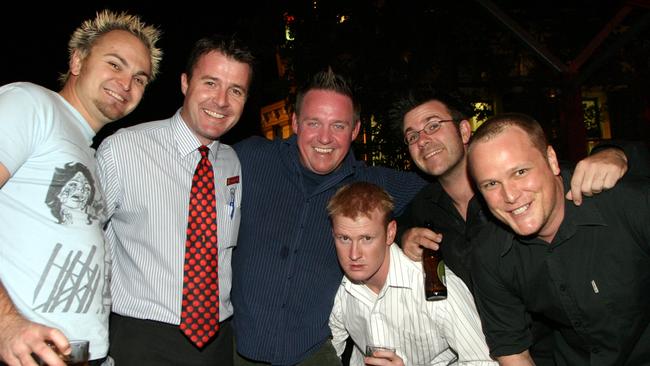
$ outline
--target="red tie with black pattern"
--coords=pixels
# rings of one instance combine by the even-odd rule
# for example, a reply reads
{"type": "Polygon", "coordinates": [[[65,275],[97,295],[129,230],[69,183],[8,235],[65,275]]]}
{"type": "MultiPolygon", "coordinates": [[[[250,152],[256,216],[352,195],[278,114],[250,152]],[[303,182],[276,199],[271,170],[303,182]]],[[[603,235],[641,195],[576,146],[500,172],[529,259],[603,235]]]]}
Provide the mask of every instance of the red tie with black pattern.
{"type": "Polygon", "coordinates": [[[219,302],[217,229],[214,178],[214,174],[211,162],[208,158],[209,148],[203,144],[199,149],[201,156],[193,177],[190,198],[185,254],[183,284],[183,292],[180,329],[198,348],[204,347],[217,332],[219,328],[219,302]]]}

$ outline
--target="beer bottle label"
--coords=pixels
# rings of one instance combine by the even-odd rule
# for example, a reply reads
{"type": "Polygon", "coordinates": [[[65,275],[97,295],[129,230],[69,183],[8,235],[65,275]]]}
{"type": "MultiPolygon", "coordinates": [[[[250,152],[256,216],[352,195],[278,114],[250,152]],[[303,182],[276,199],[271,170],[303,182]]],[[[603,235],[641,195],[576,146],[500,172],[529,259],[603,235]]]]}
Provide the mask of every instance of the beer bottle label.
{"type": "Polygon", "coordinates": [[[437,271],[438,278],[439,278],[442,283],[446,286],[446,281],[445,270],[444,261],[442,260],[440,260],[438,264],[437,271]]]}

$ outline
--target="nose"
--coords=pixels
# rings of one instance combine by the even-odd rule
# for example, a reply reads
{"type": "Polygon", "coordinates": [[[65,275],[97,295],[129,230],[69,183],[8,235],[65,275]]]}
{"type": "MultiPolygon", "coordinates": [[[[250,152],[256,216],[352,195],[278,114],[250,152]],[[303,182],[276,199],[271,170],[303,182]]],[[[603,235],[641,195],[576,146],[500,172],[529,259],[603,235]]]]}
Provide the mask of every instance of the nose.
{"type": "Polygon", "coordinates": [[[221,88],[220,88],[215,91],[213,98],[213,99],[216,104],[221,107],[224,107],[228,105],[228,101],[227,90],[225,90],[221,88]]]}
{"type": "Polygon", "coordinates": [[[420,131],[418,139],[416,142],[416,145],[421,148],[425,146],[431,142],[430,137],[430,136],[425,133],[423,132],[425,131],[420,131]]]}
{"type": "Polygon", "coordinates": [[[119,78],[118,77],[118,82],[123,90],[128,91],[131,89],[133,80],[132,79],[129,75],[125,75],[119,78]]]}
{"type": "Polygon", "coordinates": [[[350,260],[355,261],[356,261],[361,258],[361,251],[358,243],[352,243],[350,247],[349,256],[350,260]]]}
{"type": "Polygon", "coordinates": [[[502,192],[504,200],[507,203],[515,203],[520,195],[520,191],[516,185],[516,184],[511,183],[507,182],[503,182],[502,185],[502,192]]]}
{"type": "Polygon", "coordinates": [[[331,132],[330,128],[326,126],[321,126],[318,131],[318,141],[321,143],[326,144],[330,143],[332,139],[331,132]]]}

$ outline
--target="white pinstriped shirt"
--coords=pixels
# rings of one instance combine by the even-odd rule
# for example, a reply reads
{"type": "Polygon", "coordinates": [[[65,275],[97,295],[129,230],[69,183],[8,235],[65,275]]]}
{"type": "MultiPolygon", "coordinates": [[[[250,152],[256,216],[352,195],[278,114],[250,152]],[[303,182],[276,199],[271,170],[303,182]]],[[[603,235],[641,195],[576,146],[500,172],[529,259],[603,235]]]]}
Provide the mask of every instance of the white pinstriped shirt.
{"type": "MultiPolygon", "coordinates": [[[[169,119],[141,124],[121,130],[104,140],[97,151],[99,178],[106,197],[109,221],[105,233],[112,260],[111,292],[113,299],[112,311],[121,315],[179,325],[182,295],[184,258],[189,198],[193,174],[201,156],[197,149],[201,144],[181,118],[180,110],[169,119]]],[[[221,322],[231,316],[233,311],[230,298],[232,250],[236,244],[240,218],[241,186],[241,167],[236,154],[231,147],[216,141],[209,145],[209,157],[214,169],[216,194],[220,304],[219,311],[221,322]]]]}
{"type": "Polygon", "coordinates": [[[448,290],[448,299],[438,301],[426,301],[424,293],[423,275],[421,264],[408,259],[395,243],[390,247],[390,267],[386,282],[380,293],[376,294],[365,285],[352,283],[345,276],[336,295],[330,321],[333,338],[332,342],[339,356],[343,353],[346,337],[350,336],[355,343],[350,362],[351,366],[363,365],[363,354],[367,344],[395,347],[397,355],[401,357],[407,366],[424,365],[496,365],[489,355],[478,314],[471,294],[461,279],[446,267],[446,283],[448,290]]]}

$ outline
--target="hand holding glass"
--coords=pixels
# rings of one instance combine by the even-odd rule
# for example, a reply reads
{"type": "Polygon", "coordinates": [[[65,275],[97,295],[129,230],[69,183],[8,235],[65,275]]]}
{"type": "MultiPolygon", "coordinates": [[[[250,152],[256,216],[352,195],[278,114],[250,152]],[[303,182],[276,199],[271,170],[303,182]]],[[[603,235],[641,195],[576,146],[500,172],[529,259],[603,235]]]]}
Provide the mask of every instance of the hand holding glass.
{"type": "Polygon", "coordinates": [[[366,348],[365,356],[368,357],[374,357],[373,355],[375,351],[387,351],[395,353],[396,349],[394,347],[384,346],[371,345],[367,345],[366,348]]]}
{"type": "MultiPolygon", "coordinates": [[[[57,349],[52,345],[51,347],[55,349],[62,360],[69,366],[87,366],[89,361],[89,341],[85,340],[70,340],[69,342],[71,350],[70,354],[66,355],[59,353],[57,349]]],[[[38,365],[47,365],[46,363],[39,359],[37,359],[38,365]]]]}

